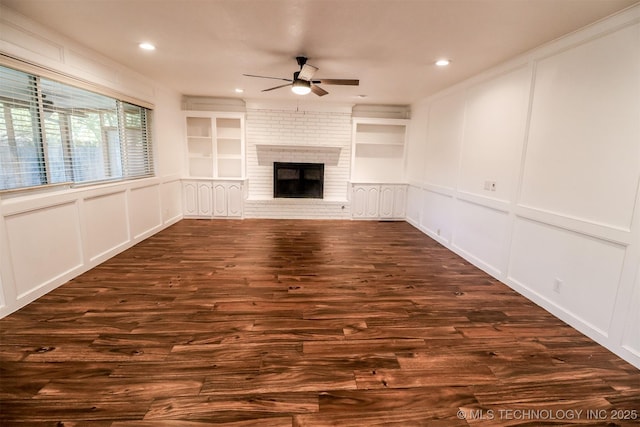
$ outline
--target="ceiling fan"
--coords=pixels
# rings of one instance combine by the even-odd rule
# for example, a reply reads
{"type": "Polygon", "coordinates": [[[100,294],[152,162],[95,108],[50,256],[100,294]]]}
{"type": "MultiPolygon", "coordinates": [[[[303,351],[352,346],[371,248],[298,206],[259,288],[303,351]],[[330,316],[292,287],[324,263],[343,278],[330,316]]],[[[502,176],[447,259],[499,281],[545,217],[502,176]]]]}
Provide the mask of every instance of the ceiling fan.
{"type": "Polygon", "coordinates": [[[287,81],[288,83],[263,90],[262,92],[266,92],[285,87],[290,86],[293,92],[300,95],[305,95],[311,92],[319,96],[323,96],[329,93],[317,85],[319,84],[336,85],[342,85],[359,86],[359,80],[355,79],[325,79],[311,80],[318,68],[307,64],[307,58],[299,55],[296,60],[300,68],[299,71],[294,72],[292,79],[247,74],[243,74],[244,76],[279,80],[287,81]]]}

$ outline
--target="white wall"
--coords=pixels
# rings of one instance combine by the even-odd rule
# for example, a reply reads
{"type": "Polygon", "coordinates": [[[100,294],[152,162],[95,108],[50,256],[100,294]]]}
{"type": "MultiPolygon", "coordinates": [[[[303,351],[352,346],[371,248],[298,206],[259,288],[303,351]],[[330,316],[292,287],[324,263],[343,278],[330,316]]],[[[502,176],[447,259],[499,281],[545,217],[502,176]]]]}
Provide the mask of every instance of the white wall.
{"type": "Polygon", "coordinates": [[[156,177],[120,183],[5,194],[0,197],[0,317],[7,315],[91,268],[182,218],[180,178],[182,174],[182,149],[183,139],[180,95],[169,89],[161,87],[118,64],[30,21],[0,5],[0,52],[112,89],[154,104],[152,132],[156,177]]]}
{"type": "Polygon", "coordinates": [[[410,223],[640,368],[640,266],[640,108],[640,5],[485,72],[430,98],[414,103],[409,148],[409,182],[407,218],[410,223]]]}

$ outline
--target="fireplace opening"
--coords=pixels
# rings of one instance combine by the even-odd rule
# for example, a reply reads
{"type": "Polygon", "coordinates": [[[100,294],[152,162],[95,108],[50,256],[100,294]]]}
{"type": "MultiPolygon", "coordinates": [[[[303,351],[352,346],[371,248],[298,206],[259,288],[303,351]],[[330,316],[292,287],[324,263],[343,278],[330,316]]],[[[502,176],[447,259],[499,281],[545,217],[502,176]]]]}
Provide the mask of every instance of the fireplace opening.
{"type": "Polygon", "coordinates": [[[324,168],[324,164],[320,163],[294,163],[274,162],[274,198],[314,198],[323,199],[324,168]]]}

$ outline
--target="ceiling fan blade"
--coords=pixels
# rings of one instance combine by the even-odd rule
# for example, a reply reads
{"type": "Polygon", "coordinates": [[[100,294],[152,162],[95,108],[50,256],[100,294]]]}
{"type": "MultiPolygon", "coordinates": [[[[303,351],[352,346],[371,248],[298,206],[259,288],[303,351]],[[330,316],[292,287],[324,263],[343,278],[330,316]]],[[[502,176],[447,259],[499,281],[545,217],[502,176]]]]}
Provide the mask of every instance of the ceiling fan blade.
{"type": "Polygon", "coordinates": [[[298,78],[303,80],[310,81],[313,76],[318,69],[317,67],[312,66],[308,64],[304,64],[301,69],[298,75],[298,78]]]}
{"type": "Polygon", "coordinates": [[[359,84],[359,80],[355,79],[323,79],[319,80],[315,80],[311,83],[319,84],[340,85],[345,85],[358,86],[359,84]]]}
{"type": "Polygon", "coordinates": [[[281,85],[274,87],[263,90],[261,91],[264,92],[270,91],[281,88],[288,86],[291,86],[291,83],[286,83],[288,84],[281,85]]]}
{"type": "Polygon", "coordinates": [[[281,80],[291,82],[293,81],[291,79],[274,77],[264,76],[259,75],[243,74],[243,76],[253,77],[270,79],[281,80]]]}
{"type": "Polygon", "coordinates": [[[315,85],[311,85],[311,91],[318,96],[323,96],[327,94],[329,93],[320,87],[315,85]]]}

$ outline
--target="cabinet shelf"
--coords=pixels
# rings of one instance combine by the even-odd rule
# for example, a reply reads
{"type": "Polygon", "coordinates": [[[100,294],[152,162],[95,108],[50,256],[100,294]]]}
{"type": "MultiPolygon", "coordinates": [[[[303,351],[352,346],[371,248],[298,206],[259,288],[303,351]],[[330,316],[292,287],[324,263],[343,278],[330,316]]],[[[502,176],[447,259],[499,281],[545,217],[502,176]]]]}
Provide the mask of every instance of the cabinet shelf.
{"type": "Polygon", "coordinates": [[[396,141],[374,140],[364,140],[360,139],[356,141],[356,145],[375,145],[396,146],[403,147],[404,145],[404,141],[396,141]]]}
{"type": "Polygon", "coordinates": [[[244,174],[244,115],[240,113],[223,113],[199,111],[189,111],[185,113],[187,150],[187,168],[189,177],[222,178],[242,178],[244,174]]]}

